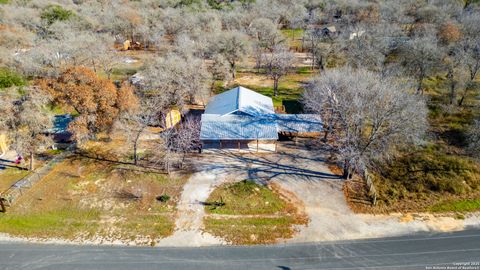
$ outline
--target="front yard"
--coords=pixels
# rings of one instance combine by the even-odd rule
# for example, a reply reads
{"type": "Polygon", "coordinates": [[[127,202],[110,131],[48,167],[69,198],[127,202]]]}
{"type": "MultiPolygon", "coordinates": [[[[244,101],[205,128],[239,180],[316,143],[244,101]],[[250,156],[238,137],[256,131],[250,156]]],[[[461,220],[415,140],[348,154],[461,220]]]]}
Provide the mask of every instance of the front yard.
{"type": "Polygon", "coordinates": [[[143,168],[125,164],[80,157],[73,157],[60,163],[43,179],[21,197],[7,213],[0,216],[0,231],[14,236],[42,238],[56,238],[81,242],[90,241],[97,243],[118,241],[129,244],[153,244],[160,238],[170,235],[174,229],[174,219],[177,200],[187,177],[170,177],[162,173],[143,168]]]}
{"type": "Polygon", "coordinates": [[[205,230],[213,235],[224,238],[228,242],[236,244],[260,244],[273,243],[280,239],[285,239],[293,237],[295,230],[294,225],[307,224],[307,217],[295,206],[282,197],[278,191],[269,186],[260,185],[248,180],[244,180],[233,184],[223,184],[212,192],[206,203],[205,208],[207,215],[204,219],[205,230]]]}

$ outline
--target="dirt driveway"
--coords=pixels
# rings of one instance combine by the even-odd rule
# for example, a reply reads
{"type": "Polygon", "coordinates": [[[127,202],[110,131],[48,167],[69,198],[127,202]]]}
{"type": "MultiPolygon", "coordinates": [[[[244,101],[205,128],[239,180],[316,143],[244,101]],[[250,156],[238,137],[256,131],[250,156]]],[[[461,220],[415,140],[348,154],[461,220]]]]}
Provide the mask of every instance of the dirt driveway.
{"type": "Polygon", "coordinates": [[[177,205],[177,211],[176,228],[172,236],[158,240],[158,246],[202,246],[226,244],[223,240],[203,231],[203,217],[205,216],[204,203],[215,188],[223,183],[239,181],[247,178],[246,165],[232,156],[220,154],[209,154],[191,158],[188,162],[193,164],[195,171],[184,186],[180,199],[177,205]]]}
{"type": "Polygon", "coordinates": [[[464,229],[467,225],[480,226],[480,219],[478,215],[470,215],[464,220],[458,220],[448,217],[436,217],[427,214],[417,215],[413,218],[405,218],[402,214],[392,215],[364,215],[354,214],[347,205],[342,191],[343,181],[329,170],[325,161],[325,156],[317,151],[309,151],[307,145],[290,142],[281,142],[278,148],[278,152],[273,154],[239,154],[224,152],[202,155],[193,160],[198,172],[193,175],[185,187],[178,207],[179,215],[177,222],[177,230],[173,236],[160,241],[160,245],[195,246],[225,244],[222,240],[202,232],[202,220],[204,216],[204,209],[202,202],[206,200],[215,187],[225,182],[252,179],[263,183],[270,182],[276,183],[283,189],[292,193],[303,202],[304,209],[310,220],[309,225],[298,227],[298,234],[292,239],[285,240],[289,242],[307,242],[329,240],[339,240],[378,237],[406,234],[419,231],[444,231],[464,229]]]}

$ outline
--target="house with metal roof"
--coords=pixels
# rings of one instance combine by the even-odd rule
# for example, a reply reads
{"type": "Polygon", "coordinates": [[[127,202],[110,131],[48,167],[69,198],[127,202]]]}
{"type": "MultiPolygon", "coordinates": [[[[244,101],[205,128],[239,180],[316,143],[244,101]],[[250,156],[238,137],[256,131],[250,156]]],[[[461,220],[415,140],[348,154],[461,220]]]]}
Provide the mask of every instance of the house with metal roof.
{"type": "Polygon", "coordinates": [[[200,139],[204,149],[216,148],[227,149],[242,149],[258,151],[276,151],[276,142],[279,138],[279,135],[294,136],[309,135],[317,135],[324,129],[319,115],[309,114],[276,114],[274,108],[272,99],[249,89],[240,86],[215,96],[211,100],[207,105],[205,111],[201,118],[201,124],[200,139]]]}

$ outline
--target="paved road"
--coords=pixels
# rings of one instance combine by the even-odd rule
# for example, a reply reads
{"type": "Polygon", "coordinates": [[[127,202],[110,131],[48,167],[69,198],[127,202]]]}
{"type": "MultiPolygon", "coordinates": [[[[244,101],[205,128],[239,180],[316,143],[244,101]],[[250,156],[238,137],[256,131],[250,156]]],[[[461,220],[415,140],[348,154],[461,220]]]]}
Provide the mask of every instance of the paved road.
{"type": "Polygon", "coordinates": [[[391,238],[295,245],[286,245],[243,247],[176,248],[116,247],[44,245],[12,243],[0,243],[0,269],[113,269],[117,270],[126,269],[203,269],[207,270],[216,269],[246,269],[250,270],[265,269],[295,270],[300,269],[427,269],[431,267],[451,266],[457,262],[480,262],[480,229],[452,233],[434,234],[422,234],[391,238]]]}

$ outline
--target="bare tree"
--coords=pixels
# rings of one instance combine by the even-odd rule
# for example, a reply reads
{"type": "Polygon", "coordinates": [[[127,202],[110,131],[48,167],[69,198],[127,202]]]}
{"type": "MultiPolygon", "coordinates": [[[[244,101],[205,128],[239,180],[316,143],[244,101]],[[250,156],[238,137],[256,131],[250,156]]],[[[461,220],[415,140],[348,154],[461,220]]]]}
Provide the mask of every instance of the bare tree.
{"type": "Polygon", "coordinates": [[[354,25],[351,29],[344,37],[343,41],[348,63],[352,66],[357,67],[368,67],[373,70],[381,72],[386,72],[387,60],[391,53],[397,49],[402,42],[402,41],[406,39],[401,28],[395,24],[384,23],[377,25],[354,25]]]}
{"type": "Polygon", "coordinates": [[[473,87],[473,82],[477,75],[480,70],[480,30],[478,26],[480,23],[480,16],[477,12],[472,12],[464,15],[462,22],[464,34],[462,39],[460,42],[463,53],[464,59],[463,57],[462,62],[465,66],[469,74],[467,82],[465,83],[465,87],[458,104],[460,107],[463,103],[469,92],[473,87]]]}
{"type": "Polygon", "coordinates": [[[437,40],[434,36],[428,35],[430,36],[419,37],[415,37],[402,47],[402,51],[403,63],[406,70],[411,76],[415,78],[417,85],[416,89],[419,94],[424,92],[423,81],[426,77],[431,75],[440,65],[441,57],[441,48],[437,44],[437,40]]]}
{"type": "Polygon", "coordinates": [[[271,20],[263,18],[259,18],[252,21],[250,25],[248,30],[251,36],[252,36],[257,40],[259,47],[272,51],[274,48],[285,41],[285,37],[281,34],[277,27],[271,20]]]}
{"type": "Polygon", "coordinates": [[[145,79],[145,88],[165,96],[172,106],[182,107],[185,102],[194,103],[201,99],[205,98],[209,93],[209,83],[210,75],[203,60],[188,55],[180,56],[174,54],[170,54],[165,57],[155,59],[151,62],[146,64],[146,68],[141,72],[145,79]]]}
{"type": "Polygon", "coordinates": [[[407,93],[404,86],[390,78],[383,77],[379,74],[364,70],[354,70],[350,68],[343,68],[334,70],[328,70],[321,76],[316,78],[308,84],[303,97],[303,101],[307,110],[321,115],[327,130],[335,140],[334,146],[340,159],[343,160],[344,177],[351,177],[352,173],[361,171],[370,166],[376,161],[381,161],[395,154],[396,150],[406,145],[419,142],[427,126],[427,111],[425,102],[421,97],[413,95],[407,93]]]}
{"type": "Polygon", "coordinates": [[[209,72],[211,73],[212,77],[211,91],[214,91],[214,85],[216,81],[220,81],[223,82],[224,88],[231,79],[230,66],[229,64],[222,55],[215,55],[212,60],[213,62],[209,67],[209,72]]]}
{"type": "Polygon", "coordinates": [[[0,96],[0,128],[7,132],[8,137],[13,141],[12,145],[16,152],[21,154],[25,153],[29,155],[29,170],[34,170],[34,156],[41,148],[52,145],[52,141],[50,137],[46,135],[47,129],[51,128],[53,124],[51,115],[47,114],[46,106],[49,101],[49,97],[36,89],[28,88],[25,95],[21,96],[15,93],[5,93],[0,96]]]}
{"type": "Polygon", "coordinates": [[[336,41],[337,38],[330,35],[325,34],[322,29],[317,28],[307,29],[306,36],[307,48],[309,49],[312,57],[312,69],[316,67],[323,71],[329,58],[334,55],[338,48],[338,44],[336,41]]]}
{"type": "Polygon", "coordinates": [[[288,73],[288,72],[292,67],[294,63],[295,57],[293,53],[289,51],[287,47],[281,46],[277,46],[273,48],[272,53],[264,53],[262,56],[262,62],[268,76],[273,80],[274,84],[273,88],[274,92],[274,96],[277,97],[278,95],[278,86],[280,78],[288,73]]]}
{"type": "Polygon", "coordinates": [[[480,120],[475,120],[473,124],[470,128],[468,134],[469,145],[468,150],[475,156],[480,158],[480,120]]]}
{"type": "Polygon", "coordinates": [[[244,33],[233,31],[231,32],[226,32],[219,36],[217,40],[214,41],[214,47],[216,51],[224,56],[226,60],[230,63],[230,69],[233,79],[235,79],[236,69],[236,65],[238,61],[244,57],[248,53],[250,49],[250,45],[248,39],[244,33]]]}
{"type": "Polygon", "coordinates": [[[173,165],[183,165],[187,153],[188,153],[199,148],[200,122],[195,118],[187,118],[177,127],[168,129],[161,133],[161,142],[157,146],[158,152],[162,153],[161,157],[165,170],[170,173],[173,165]]]}
{"type": "Polygon", "coordinates": [[[133,162],[136,166],[139,158],[138,153],[139,144],[141,136],[146,132],[149,127],[165,127],[165,116],[169,109],[168,104],[161,96],[151,96],[146,93],[141,93],[141,95],[138,107],[126,113],[123,113],[116,125],[120,129],[126,134],[128,141],[132,143],[133,153],[133,162]]]}

